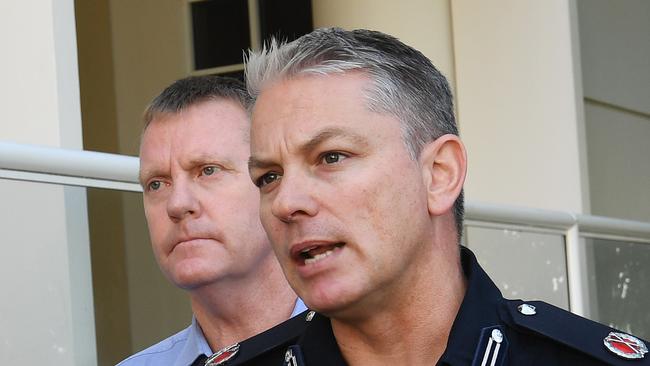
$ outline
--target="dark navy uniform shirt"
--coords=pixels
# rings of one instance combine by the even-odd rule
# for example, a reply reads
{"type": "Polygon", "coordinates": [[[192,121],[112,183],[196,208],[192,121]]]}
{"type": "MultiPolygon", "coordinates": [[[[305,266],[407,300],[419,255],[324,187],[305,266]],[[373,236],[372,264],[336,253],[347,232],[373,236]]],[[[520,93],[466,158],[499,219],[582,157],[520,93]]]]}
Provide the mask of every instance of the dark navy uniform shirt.
{"type": "MultiPolygon", "coordinates": [[[[486,365],[628,365],[633,366],[650,365],[650,355],[641,358],[645,346],[642,341],[601,324],[585,319],[553,306],[539,301],[506,300],[477,262],[472,252],[466,248],[461,249],[462,266],[467,280],[467,291],[449,335],[447,347],[437,365],[486,365]],[[609,350],[608,345],[625,356],[620,356],[609,350]]],[[[320,366],[346,365],[332,331],[330,320],[324,316],[308,311],[242,343],[236,356],[221,364],[255,366],[259,365],[320,366]]]]}

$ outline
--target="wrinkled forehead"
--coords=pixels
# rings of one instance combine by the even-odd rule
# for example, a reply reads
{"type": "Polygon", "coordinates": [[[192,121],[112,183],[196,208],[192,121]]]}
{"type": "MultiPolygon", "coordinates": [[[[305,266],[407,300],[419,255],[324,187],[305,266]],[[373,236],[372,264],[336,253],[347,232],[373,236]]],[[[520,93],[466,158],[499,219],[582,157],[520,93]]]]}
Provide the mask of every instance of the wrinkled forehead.
{"type": "Polygon", "coordinates": [[[198,118],[202,118],[209,119],[211,124],[218,128],[229,129],[236,129],[242,131],[246,143],[248,143],[250,128],[250,120],[248,112],[238,100],[232,98],[220,97],[215,97],[211,98],[205,98],[184,107],[178,110],[153,111],[149,112],[150,119],[146,121],[141,134],[140,145],[141,147],[148,130],[154,125],[165,128],[165,125],[177,123],[180,130],[188,130],[192,128],[191,124],[198,118]]]}
{"type": "Polygon", "coordinates": [[[378,149],[386,139],[398,139],[401,143],[400,123],[392,115],[376,112],[369,108],[367,91],[369,82],[368,76],[361,73],[326,75],[312,75],[280,81],[264,89],[258,98],[252,113],[251,160],[252,166],[261,165],[255,162],[273,161],[277,162],[285,158],[294,157],[306,157],[308,152],[316,151],[317,146],[332,148],[354,145],[367,145],[376,144],[378,149]]]}

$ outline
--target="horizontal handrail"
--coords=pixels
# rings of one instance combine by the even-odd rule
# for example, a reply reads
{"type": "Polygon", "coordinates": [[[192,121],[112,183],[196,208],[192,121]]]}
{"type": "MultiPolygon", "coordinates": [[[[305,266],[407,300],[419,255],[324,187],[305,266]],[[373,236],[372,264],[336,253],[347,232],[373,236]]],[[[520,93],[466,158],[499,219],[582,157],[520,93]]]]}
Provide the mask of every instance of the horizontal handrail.
{"type": "Polygon", "coordinates": [[[12,142],[0,141],[0,169],[41,173],[47,173],[66,176],[108,180],[134,183],[138,183],[139,161],[137,157],[99,152],[49,147],[14,143],[12,142]]]}
{"type": "MultiPolygon", "coordinates": [[[[97,187],[133,191],[141,191],[138,181],[139,161],[137,157],[106,153],[39,146],[0,141],[0,178],[69,185],[97,187]]],[[[568,230],[575,225],[580,226],[580,231],[592,234],[617,235],[650,240],[650,223],[637,221],[573,213],[562,211],[485,203],[472,201],[466,203],[466,219],[471,220],[568,230]]]]}

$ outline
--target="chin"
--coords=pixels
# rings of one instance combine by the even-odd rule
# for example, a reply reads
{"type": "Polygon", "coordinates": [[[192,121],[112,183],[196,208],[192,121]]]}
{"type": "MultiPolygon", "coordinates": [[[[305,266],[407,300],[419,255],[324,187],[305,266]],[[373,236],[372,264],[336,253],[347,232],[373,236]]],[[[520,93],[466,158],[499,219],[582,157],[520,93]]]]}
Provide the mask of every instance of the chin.
{"type": "Polygon", "coordinates": [[[213,283],[219,280],[220,276],[216,268],[205,269],[198,265],[193,266],[186,264],[182,266],[176,266],[168,276],[172,282],[178,287],[186,290],[190,290],[213,283]]]}
{"type": "Polygon", "coordinates": [[[311,288],[307,290],[301,298],[310,308],[329,317],[343,315],[350,312],[359,301],[359,297],[341,289],[330,288],[311,288]]]}

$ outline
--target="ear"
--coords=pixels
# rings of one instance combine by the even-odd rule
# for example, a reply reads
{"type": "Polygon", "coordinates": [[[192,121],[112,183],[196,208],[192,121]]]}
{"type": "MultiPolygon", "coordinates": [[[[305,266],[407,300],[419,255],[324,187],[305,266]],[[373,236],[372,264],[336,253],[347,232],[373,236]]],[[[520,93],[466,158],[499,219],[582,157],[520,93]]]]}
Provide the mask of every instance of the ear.
{"type": "Polygon", "coordinates": [[[464,146],[457,135],[448,134],[440,137],[424,146],[420,154],[419,162],[421,166],[423,177],[427,192],[429,213],[434,216],[440,216],[451,210],[456,199],[462,190],[465,179],[467,167],[466,151],[464,146]]]}

